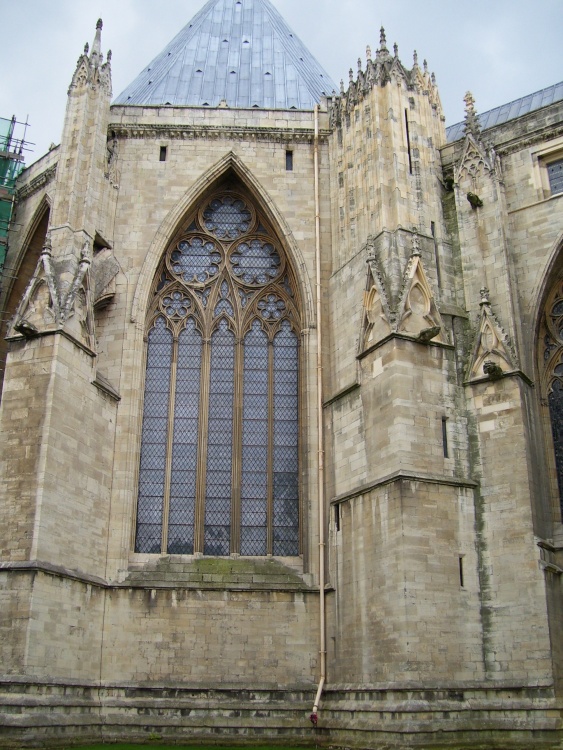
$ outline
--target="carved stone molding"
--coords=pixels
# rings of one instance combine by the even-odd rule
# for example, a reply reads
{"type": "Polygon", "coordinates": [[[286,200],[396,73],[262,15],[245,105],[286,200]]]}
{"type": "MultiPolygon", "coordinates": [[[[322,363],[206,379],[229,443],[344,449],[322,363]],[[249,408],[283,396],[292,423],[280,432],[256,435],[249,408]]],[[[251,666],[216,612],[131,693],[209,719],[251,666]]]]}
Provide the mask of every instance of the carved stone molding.
{"type": "Polygon", "coordinates": [[[92,297],[90,286],[89,270],[92,262],[92,243],[85,242],[79,258],[72,256],[58,260],[52,257],[50,236],[48,234],[34,274],[26,290],[8,330],[8,338],[21,334],[28,338],[48,332],[65,329],[85,345],[92,348],[94,327],[92,297]]]}
{"type": "MultiPolygon", "coordinates": [[[[172,140],[216,140],[261,141],[290,143],[297,142],[313,143],[315,131],[311,128],[297,128],[289,130],[272,128],[222,126],[202,125],[178,125],[168,124],[162,125],[152,124],[139,124],[125,125],[118,123],[109,123],[108,132],[114,132],[117,138],[140,139],[157,139],[166,138],[172,140]]],[[[331,131],[324,130],[319,133],[320,141],[326,141],[331,131]]]]}
{"type": "Polygon", "coordinates": [[[516,355],[509,338],[491,308],[488,290],[484,287],[481,291],[481,310],[479,316],[477,330],[468,365],[466,380],[470,382],[481,379],[485,376],[493,380],[497,379],[506,373],[512,372],[517,369],[516,355]]]}
{"type": "Polygon", "coordinates": [[[54,164],[36,177],[30,182],[24,185],[16,191],[15,198],[17,203],[26,199],[43,188],[54,179],[56,174],[57,164],[54,164]]]}
{"type": "Polygon", "coordinates": [[[404,271],[400,285],[392,290],[380,259],[377,257],[374,237],[369,237],[364,249],[368,254],[367,260],[368,268],[366,290],[364,296],[364,308],[359,354],[392,334],[401,334],[414,338],[421,343],[426,344],[430,342],[444,344],[448,343],[442,318],[435,303],[433,294],[422,263],[418,233],[414,232],[412,236],[413,249],[404,271]]]}

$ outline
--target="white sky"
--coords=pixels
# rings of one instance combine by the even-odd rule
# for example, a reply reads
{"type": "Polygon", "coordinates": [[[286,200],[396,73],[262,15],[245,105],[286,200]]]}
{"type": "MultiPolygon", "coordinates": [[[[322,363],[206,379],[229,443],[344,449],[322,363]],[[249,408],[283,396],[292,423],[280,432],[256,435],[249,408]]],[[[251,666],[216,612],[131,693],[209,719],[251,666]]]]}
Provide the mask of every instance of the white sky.
{"type": "MultiPolygon", "coordinates": [[[[326,0],[271,0],[286,20],[336,82],[348,79],[348,68],[357,69],[358,56],[364,60],[367,43],[375,53],[378,46],[380,25],[385,25],[389,50],[397,41],[401,60],[410,68],[415,47],[421,64],[426,57],[430,71],[435,71],[448,125],[463,120],[463,97],[468,88],[474,94],[478,111],[485,111],[563,80],[563,0],[326,0]]],[[[68,86],[85,42],[92,43],[97,17],[104,19],[102,46],[104,54],[111,48],[114,97],[122,91],[204,4],[204,0],[3,0],[0,91],[0,117],[30,118],[27,139],[35,143],[27,164],[40,157],[52,142],[60,142],[68,86]]]]}

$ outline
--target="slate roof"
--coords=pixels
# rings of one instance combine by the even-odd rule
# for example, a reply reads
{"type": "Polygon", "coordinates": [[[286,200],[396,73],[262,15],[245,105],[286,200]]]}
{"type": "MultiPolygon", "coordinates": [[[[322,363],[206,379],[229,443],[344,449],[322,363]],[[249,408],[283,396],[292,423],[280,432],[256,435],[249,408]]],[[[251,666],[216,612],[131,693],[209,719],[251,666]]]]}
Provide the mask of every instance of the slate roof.
{"type": "Polygon", "coordinates": [[[206,4],[166,47],[115,100],[114,104],[147,105],[180,105],[217,107],[224,99],[229,107],[310,110],[324,94],[329,95],[338,88],[268,0],[209,0],[206,4]]]}
{"type": "MultiPolygon", "coordinates": [[[[563,82],[561,82],[511,102],[478,115],[478,119],[482,130],[493,127],[559,101],[563,100],[563,82]]],[[[464,136],[464,121],[446,128],[447,142],[454,142],[464,136]]]]}

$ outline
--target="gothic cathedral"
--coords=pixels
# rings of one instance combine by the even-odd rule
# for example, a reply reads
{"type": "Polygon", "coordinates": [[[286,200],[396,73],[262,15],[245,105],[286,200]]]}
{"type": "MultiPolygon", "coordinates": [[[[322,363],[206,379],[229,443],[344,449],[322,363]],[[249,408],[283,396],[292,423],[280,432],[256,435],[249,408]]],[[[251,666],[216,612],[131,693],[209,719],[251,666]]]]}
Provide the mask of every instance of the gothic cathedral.
{"type": "Polygon", "coordinates": [[[479,115],[468,92],[465,122],[445,128],[438,88],[425,63],[404,64],[381,30],[378,47],[337,87],[268,0],[211,0],[118,97],[112,100],[111,53],[103,54],[101,20],[72,77],[61,143],[21,174],[1,296],[7,319],[2,329],[0,592],[0,745],[127,740],[312,743],[352,747],[561,747],[563,730],[563,84],[479,115]]]}

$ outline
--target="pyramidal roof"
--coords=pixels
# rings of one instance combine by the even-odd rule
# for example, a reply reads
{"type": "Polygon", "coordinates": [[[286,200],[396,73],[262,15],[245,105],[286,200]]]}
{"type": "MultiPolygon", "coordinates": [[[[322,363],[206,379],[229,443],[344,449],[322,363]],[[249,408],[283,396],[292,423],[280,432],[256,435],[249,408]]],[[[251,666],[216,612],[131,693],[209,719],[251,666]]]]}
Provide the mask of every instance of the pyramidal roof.
{"type": "Polygon", "coordinates": [[[228,107],[308,110],[318,103],[322,95],[330,95],[337,89],[334,83],[268,0],[210,0],[168,45],[115,100],[114,104],[147,105],[182,105],[215,107],[224,102],[228,107]]]}

